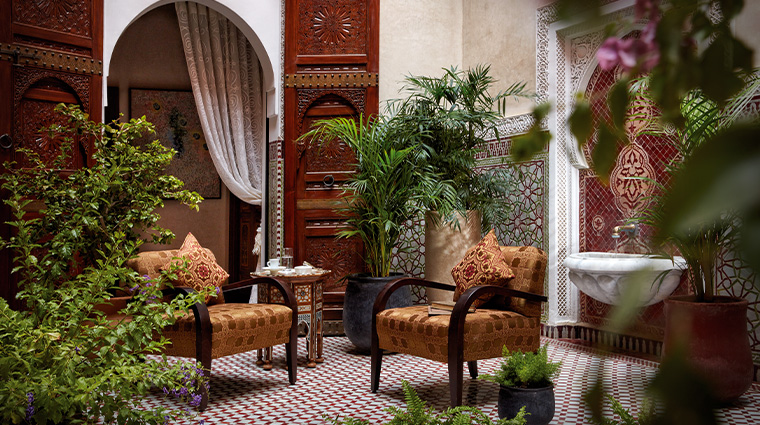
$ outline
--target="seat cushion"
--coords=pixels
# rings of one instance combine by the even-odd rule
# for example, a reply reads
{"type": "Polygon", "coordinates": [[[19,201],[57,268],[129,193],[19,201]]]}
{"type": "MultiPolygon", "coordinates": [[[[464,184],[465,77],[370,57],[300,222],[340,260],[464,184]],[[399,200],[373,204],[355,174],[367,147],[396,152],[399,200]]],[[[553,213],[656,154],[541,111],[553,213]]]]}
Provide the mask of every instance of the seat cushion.
{"type": "MultiPolygon", "coordinates": [[[[454,302],[468,289],[475,286],[488,285],[507,286],[507,280],[514,276],[502,253],[493,229],[476,245],[469,249],[463,258],[451,271],[456,287],[453,298],[454,302]]],[[[478,307],[490,299],[492,295],[478,297],[471,305],[478,307]]]]}
{"type": "MultiPolygon", "coordinates": [[[[377,329],[380,348],[443,362],[448,362],[448,332],[450,315],[429,316],[425,305],[388,309],[377,314],[377,329]]],[[[499,357],[505,344],[510,351],[534,351],[538,349],[540,337],[540,318],[525,317],[516,312],[486,309],[480,309],[475,312],[467,314],[464,332],[464,360],[469,361],[499,357]]]]}
{"type": "MultiPolygon", "coordinates": [[[[248,304],[227,303],[208,306],[212,330],[212,359],[285,343],[289,342],[289,333],[292,320],[292,311],[289,307],[273,304],[248,304]]],[[[194,317],[192,312],[177,321],[175,324],[164,329],[164,336],[172,342],[164,351],[168,355],[187,357],[196,357],[195,338],[195,322],[194,317]]]]}
{"type": "Polygon", "coordinates": [[[230,275],[220,266],[216,262],[214,256],[207,250],[202,247],[193,234],[189,232],[183,244],[177,253],[177,258],[164,265],[163,269],[168,270],[172,264],[176,264],[181,265],[184,258],[188,261],[186,270],[180,270],[176,271],[177,279],[174,283],[177,286],[184,286],[192,288],[197,291],[201,291],[209,287],[215,287],[215,292],[205,297],[206,304],[211,305],[219,303],[224,303],[223,293],[220,289],[230,275]]]}

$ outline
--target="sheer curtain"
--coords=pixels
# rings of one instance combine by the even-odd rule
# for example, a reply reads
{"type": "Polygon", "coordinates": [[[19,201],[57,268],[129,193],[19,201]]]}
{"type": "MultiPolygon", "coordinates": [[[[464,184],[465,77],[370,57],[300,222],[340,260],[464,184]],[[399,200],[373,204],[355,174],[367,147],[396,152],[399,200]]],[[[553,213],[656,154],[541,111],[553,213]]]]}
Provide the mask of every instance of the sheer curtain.
{"type": "MultiPolygon", "coordinates": [[[[235,25],[213,10],[193,2],[176,2],[175,6],[193,93],[210,154],[217,171],[227,188],[242,201],[254,205],[261,205],[263,184],[262,167],[265,138],[263,124],[261,74],[259,62],[251,45],[235,25]]],[[[260,226],[255,239],[260,240],[262,235],[260,226]]]]}

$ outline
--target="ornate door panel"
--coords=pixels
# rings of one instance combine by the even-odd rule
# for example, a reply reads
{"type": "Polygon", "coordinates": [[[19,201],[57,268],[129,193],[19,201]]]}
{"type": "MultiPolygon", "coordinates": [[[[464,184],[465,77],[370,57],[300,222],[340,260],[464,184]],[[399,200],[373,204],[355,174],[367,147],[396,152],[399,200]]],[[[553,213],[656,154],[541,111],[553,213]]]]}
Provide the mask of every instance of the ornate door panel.
{"type": "MultiPolygon", "coordinates": [[[[29,148],[40,154],[44,162],[52,162],[60,150],[60,140],[51,139],[38,129],[61,120],[52,110],[57,103],[79,104],[95,120],[101,120],[102,98],[102,0],[1,0],[0,5],[0,90],[3,94],[0,98],[0,162],[16,159],[21,167],[25,164],[15,150],[20,147],[29,148]]],[[[0,295],[7,299],[14,308],[20,307],[15,300],[16,285],[10,273],[12,253],[4,249],[0,254],[0,295]]],[[[83,139],[74,148],[65,168],[78,168],[87,165],[90,145],[83,139]]],[[[3,223],[8,220],[10,211],[3,204],[0,219],[3,223]]],[[[0,231],[3,237],[9,237],[11,229],[2,223],[0,231]]]]}
{"type": "Polygon", "coordinates": [[[345,182],[353,171],[354,158],[350,150],[339,140],[312,146],[294,141],[308,130],[313,121],[325,118],[376,114],[378,110],[378,0],[288,0],[286,4],[285,61],[285,133],[284,148],[285,182],[284,213],[284,244],[295,248],[296,264],[306,261],[334,272],[325,286],[325,320],[340,320],[345,286],[342,279],[345,275],[364,270],[361,241],[355,240],[335,240],[335,233],[345,226],[344,218],[334,210],[339,205],[345,182]]]}

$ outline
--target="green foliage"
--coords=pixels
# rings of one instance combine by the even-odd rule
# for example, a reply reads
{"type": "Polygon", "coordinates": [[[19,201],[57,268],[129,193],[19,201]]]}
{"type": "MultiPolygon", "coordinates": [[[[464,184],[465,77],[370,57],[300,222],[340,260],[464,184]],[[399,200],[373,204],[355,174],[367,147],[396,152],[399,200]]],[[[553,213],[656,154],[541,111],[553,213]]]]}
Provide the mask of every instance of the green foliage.
{"type": "Polygon", "coordinates": [[[610,394],[606,394],[606,400],[613,412],[620,420],[611,419],[602,416],[601,409],[594,411],[590,421],[593,425],[654,425],[656,416],[655,406],[649,399],[645,400],[640,411],[638,418],[635,417],[626,409],[610,394]]]}
{"type": "MultiPolygon", "coordinates": [[[[530,414],[525,412],[525,407],[522,407],[515,418],[506,418],[493,421],[485,414],[477,408],[465,406],[450,408],[441,413],[435,413],[432,408],[427,407],[426,402],[420,399],[417,393],[406,381],[402,381],[403,390],[405,395],[406,409],[402,409],[392,406],[385,410],[395,415],[386,425],[522,425],[526,423],[525,415],[530,414]]],[[[360,425],[369,424],[369,421],[350,417],[342,419],[322,416],[326,422],[336,425],[360,425]]]]}
{"type": "Polygon", "coordinates": [[[553,386],[552,380],[559,372],[561,366],[561,362],[549,362],[548,358],[547,345],[539,348],[536,353],[530,352],[525,353],[517,351],[510,353],[506,346],[503,349],[503,358],[500,367],[493,375],[489,374],[483,374],[478,378],[498,383],[503,386],[525,388],[540,388],[553,386]]]}
{"type": "MultiPolygon", "coordinates": [[[[509,190],[511,181],[506,173],[479,174],[474,170],[477,155],[485,146],[485,137],[492,133],[499,138],[497,124],[501,120],[509,98],[528,97],[524,83],[515,83],[502,92],[493,95],[488,91],[496,81],[490,74],[490,66],[479,65],[473,69],[459,70],[455,66],[445,70],[441,77],[408,76],[403,90],[407,96],[390,102],[388,106],[390,117],[389,137],[406,142],[408,146],[417,146],[422,150],[418,158],[422,166],[427,166],[457,193],[455,209],[465,216],[467,210],[479,210],[482,215],[482,226],[485,232],[496,223],[506,221],[511,207],[503,198],[504,190],[509,190]]],[[[429,210],[436,210],[445,218],[451,218],[451,210],[440,204],[435,197],[430,198],[422,197],[423,205],[429,210]]]]}
{"type": "Polygon", "coordinates": [[[176,316],[187,313],[189,306],[203,299],[203,294],[177,297],[169,303],[163,301],[158,287],[168,283],[165,276],[155,281],[145,279],[124,265],[144,241],[140,235],[149,230],[151,242],[165,242],[174,237],[172,233],[155,225],[160,216],[154,210],[164,204],[162,198],[178,199],[196,209],[200,196],[180,189],[183,184],[174,177],[162,175],[174,152],[155,142],[141,149],[129,143],[153,127],[144,118],[110,126],[92,122],[78,107],[60,105],[55,109],[66,117],[68,123],[50,129],[50,136],[62,141],[63,154],[51,165],[61,167],[73,142],[84,138],[93,142],[92,167],[63,172],[44,163],[34,153],[21,149],[26,156],[24,169],[6,162],[3,187],[11,194],[5,201],[14,214],[14,236],[3,242],[4,247],[13,250],[20,291],[17,297],[27,306],[25,311],[12,311],[5,300],[0,299],[0,413],[4,423],[82,423],[157,424],[189,413],[163,409],[140,411],[142,401],[151,388],[161,388],[197,405],[201,399],[194,392],[208,381],[202,369],[193,363],[168,363],[165,357],[146,359],[145,355],[159,353],[167,341],[153,338],[155,332],[172,323],[176,316]],[[132,289],[133,299],[119,312],[133,319],[110,322],[96,305],[106,305],[119,286],[132,289]],[[27,213],[32,205],[42,205],[35,214],[27,213]]]}
{"type": "Polygon", "coordinates": [[[338,139],[347,145],[355,154],[357,171],[350,179],[343,199],[346,205],[339,210],[347,217],[346,221],[350,228],[339,232],[337,236],[342,238],[359,237],[364,244],[365,260],[372,275],[376,277],[385,277],[390,274],[391,262],[394,248],[399,249],[399,240],[406,222],[422,212],[423,199],[447,209],[454,203],[455,192],[450,184],[438,180],[427,165],[418,166],[417,157],[418,150],[412,145],[408,145],[406,140],[389,137],[387,123],[379,118],[366,120],[361,116],[357,120],[342,117],[314,122],[311,130],[299,138],[324,144],[333,143],[338,139]]]}

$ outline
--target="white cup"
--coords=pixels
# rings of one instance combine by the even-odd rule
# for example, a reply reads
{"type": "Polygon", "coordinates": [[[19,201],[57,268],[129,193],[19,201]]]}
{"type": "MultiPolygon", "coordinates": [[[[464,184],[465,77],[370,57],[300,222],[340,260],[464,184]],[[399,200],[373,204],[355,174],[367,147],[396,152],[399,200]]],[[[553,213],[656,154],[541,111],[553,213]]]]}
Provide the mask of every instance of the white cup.
{"type": "Polygon", "coordinates": [[[280,259],[278,258],[274,258],[267,261],[267,266],[270,267],[279,267],[280,259]]]}
{"type": "Polygon", "coordinates": [[[310,266],[297,266],[293,269],[295,269],[295,273],[298,275],[302,275],[311,274],[313,270],[314,269],[310,266]]]}

